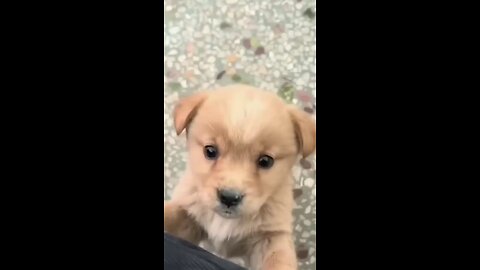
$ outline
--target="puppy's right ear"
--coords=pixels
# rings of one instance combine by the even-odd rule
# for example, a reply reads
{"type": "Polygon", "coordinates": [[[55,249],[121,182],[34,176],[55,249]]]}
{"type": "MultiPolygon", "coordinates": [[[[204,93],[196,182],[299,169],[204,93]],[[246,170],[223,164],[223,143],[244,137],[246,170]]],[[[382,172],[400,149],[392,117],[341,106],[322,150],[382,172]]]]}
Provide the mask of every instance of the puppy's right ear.
{"type": "Polygon", "coordinates": [[[295,133],[297,140],[299,151],[302,155],[304,159],[315,151],[316,147],[316,124],[313,120],[308,114],[294,106],[290,105],[289,107],[289,111],[294,125],[295,133]]]}
{"type": "Polygon", "coordinates": [[[193,119],[199,107],[207,97],[207,92],[200,92],[188,97],[183,99],[175,106],[174,111],[174,123],[177,135],[180,135],[184,129],[188,126],[193,119]]]}

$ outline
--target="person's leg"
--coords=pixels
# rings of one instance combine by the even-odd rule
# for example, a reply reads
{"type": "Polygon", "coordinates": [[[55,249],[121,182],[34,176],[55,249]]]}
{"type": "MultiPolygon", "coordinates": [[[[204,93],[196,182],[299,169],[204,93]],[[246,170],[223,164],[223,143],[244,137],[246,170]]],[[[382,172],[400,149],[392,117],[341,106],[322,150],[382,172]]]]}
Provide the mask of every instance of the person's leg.
{"type": "Polygon", "coordinates": [[[167,270],[246,270],[246,269],[218,257],[201,248],[181,239],[165,233],[164,236],[164,269],[167,270]]]}

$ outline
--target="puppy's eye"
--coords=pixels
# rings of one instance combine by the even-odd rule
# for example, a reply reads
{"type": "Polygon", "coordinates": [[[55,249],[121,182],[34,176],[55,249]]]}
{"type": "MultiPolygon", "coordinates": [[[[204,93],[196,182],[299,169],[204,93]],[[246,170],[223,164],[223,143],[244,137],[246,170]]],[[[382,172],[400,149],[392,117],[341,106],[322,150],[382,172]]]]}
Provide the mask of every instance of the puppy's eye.
{"type": "Polygon", "coordinates": [[[268,169],[272,167],[274,163],[274,159],[271,157],[267,155],[262,155],[258,160],[258,166],[263,169],[268,169]]]}
{"type": "Polygon", "coordinates": [[[211,160],[215,160],[218,156],[218,151],[216,147],[214,146],[208,145],[204,147],[204,154],[207,159],[211,160]]]}

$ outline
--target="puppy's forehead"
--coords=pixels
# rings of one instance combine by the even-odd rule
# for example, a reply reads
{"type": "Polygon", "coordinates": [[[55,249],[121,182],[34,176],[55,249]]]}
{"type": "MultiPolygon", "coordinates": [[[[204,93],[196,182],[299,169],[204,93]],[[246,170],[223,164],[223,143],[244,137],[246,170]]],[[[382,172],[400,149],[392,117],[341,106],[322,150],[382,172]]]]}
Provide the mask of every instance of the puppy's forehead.
{"type": "Polygon", "coordinates": [[[213,91],[198,111],[198,123],[203,126],[209,127],[210,132],[217,133],[237,142],[248,144],[254,141],[259,141],[261,143],[268,143],[269,140],[289,140],[291,137],[292,124],[285,105],[282,100],[274,94],[269,92],[247,87],[241,87],[237,88],[226,88],[213,91]]]}

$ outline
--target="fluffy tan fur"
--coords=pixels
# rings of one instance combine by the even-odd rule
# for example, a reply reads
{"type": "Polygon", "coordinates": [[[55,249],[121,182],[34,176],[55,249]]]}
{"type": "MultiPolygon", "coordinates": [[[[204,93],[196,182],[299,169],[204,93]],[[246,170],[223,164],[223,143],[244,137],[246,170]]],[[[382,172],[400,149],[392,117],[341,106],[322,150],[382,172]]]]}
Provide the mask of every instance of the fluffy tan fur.
{"type": "Polygon", "coordinates": [[[234,85],[210,91],[203,91],[182,100],[176,107],[174,113],[175,127],[178,135],[186,129],[189,158],[187,171],[175,189],[171,200],[164,204],[165,211],[164,220],[165,231],[197,244],[204,242],[211,251],[227,258],[241,257],[252,270],[289,270],[298,269],[292,234],[293,218],[292,213],[294,202],[292,191],[293,185],[291,170],[299,155],[306,157],[314,152],[316,147],[315,124],[308,114],[294,107],[287,105],[273,93],[242,85],[234,85]],[[243,191],[245,195],[238,218],[224,218],[213,211],[218,203],[217,192],[219,188],[233,188],[243,191]],[[274,157],[275,163],[270,169],[262,169],[257,166],[258,157],[264,154],[274,157]],[[219,150],[219,158],[215,160],[207,160],[204,155],[205,145],[216,145],[219,150]]]}

